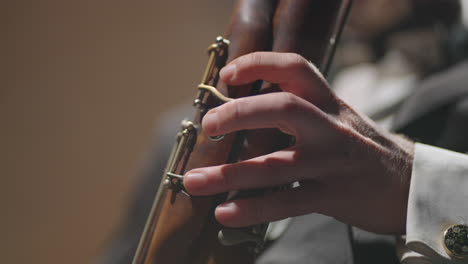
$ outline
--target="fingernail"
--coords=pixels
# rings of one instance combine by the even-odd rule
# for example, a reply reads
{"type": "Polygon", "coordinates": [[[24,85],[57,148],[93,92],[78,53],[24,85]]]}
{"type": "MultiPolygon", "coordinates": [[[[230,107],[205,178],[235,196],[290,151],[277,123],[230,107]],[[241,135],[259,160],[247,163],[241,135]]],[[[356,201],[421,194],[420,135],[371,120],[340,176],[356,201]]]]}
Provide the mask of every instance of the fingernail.
{"type": "Polygon", "coordinates": [[[234,211],[235,210],[235,206],[233,202],[227,202],[217,206],[216,209],[216,213],[230,213],[234,211]]]}
{"type": "Polygon", "coordinates": [[[200,173],[192,173],[190,172],[184,176],[184,185],[188,186],[190,190],[191,189],[199,189],[204,187],[207,183],[207,177],[204,175],[200,173]]]}
{"type": "Polygon", "coordinates": [[[228,65],[222,68],[219,74],[220,74],[221,79],[222,79],[225,81],[233,81],[235,76],[236,69],[236,65],[234,64],[228,64],[228,65]]]}

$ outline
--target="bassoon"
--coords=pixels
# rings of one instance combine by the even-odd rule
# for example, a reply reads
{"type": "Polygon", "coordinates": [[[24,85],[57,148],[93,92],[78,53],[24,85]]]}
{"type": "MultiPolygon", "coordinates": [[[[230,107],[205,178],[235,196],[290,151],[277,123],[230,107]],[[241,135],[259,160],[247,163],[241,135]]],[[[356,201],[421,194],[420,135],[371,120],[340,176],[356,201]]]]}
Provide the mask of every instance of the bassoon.
{"type": "Polygon", "coordinates": [[[250,84],[234,87],[223,84],[219,79],[219,70],[228,62],[239,56],[257,51],[294,52],[301,55],[316,65],[325,75],[331,62],[336,45],[351,6],[351,0],[239,0],[232,16],[225,37],[218,37],[208,49],[209,60],[194,101],[195,114],[193,119],[182,121],[182,127],[170,156],[138,246],[132,264],[225,264],[252,263],[263,247],[268,223],[244,228],[225,228],[214,220],[214,210],[217,205],[227,200],[250,195],[262,195],[266,190],[240,191],[206,197],[192,196],[185,191],[183,183],[184,173],[191,169],[236,162],[254,155],[260,155],[276,151],[291,144],[291,138],[273,129],[250,132],[244,131],[216,137],[207,137],[201,127],[201,120],[208,110],[236,98],[258,94],[268,85],[259,81],[250,84]],[[262,138],[246,149],[246,138],[262,138]]]}

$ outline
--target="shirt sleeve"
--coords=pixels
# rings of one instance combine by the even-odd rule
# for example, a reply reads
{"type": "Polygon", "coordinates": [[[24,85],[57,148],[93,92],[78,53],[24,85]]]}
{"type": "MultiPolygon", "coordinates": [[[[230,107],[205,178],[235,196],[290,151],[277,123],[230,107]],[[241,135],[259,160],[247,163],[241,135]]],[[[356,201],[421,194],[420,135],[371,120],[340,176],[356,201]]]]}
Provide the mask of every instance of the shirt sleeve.
{"type": "Polygon", "coordinates": [[[467,225],[468,219],[468,155],[450,151],[422,144],[417,143],[415,147],[415,154],[408,203],[407,224],[406,245],[408,249],[422,255],[423,259],[428,259],[433,263],[467,263],[468,260],[451,257],[444,248],[444,232],[452,225],[467,225]]]}

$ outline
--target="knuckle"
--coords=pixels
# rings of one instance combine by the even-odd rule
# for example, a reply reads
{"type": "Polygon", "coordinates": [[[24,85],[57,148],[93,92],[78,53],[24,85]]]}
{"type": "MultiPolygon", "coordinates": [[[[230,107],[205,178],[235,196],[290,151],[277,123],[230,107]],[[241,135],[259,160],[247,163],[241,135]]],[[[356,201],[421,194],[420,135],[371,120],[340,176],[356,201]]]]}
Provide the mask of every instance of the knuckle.
{"type": "Polygon", "coordinates": [[[250,70],[254,67],[262,64],[265,60],[265,53],[263,52],[253,52],[255,53],[251,53],[247,58],[249,59],[246,62],[246,64],[250,70]]]}
{"type": "Polygon", "coordinates": [[[265,56],[263,52],[254,52],[243,56],[242,56],[237,59],[237,63],[240,69],[244,69],[246,70],[250,69],[256,65],[257,65],[261,64],[264,60],[264,56],[265,56]]]}
{"type": "Polygon", "coordinates": [[[281,96],[281,98],[279,106],[280,109],[279,110],[287,115],[296,113],[299,109],[299,102],[298,98],[294,95],[288,92],[283,92],[281,96]]]}
{"type": "Polygon", "coordinates": [[[296,53],[286,53],[286,55],[291,63],[301,63],[306,62],[306,59],[300,55],[296,53]]]}
{"type": "Polygon", "coordinates": [[[230,122],[236,120],[241,117],[241,109],[239,100],[233,100],[233,101],[226,103],[223,107],[225,111],[222,112],[225,113],[220,116],[220,120],[223,122],[230,122]]]}
{"type": "Polygon", "coordinates": [[[251,57],[252,62],[256,64],[261,64],[264,58],[265,54],[264,52],[253,52],[250,57],[251,57]]]}
{"type": "Polygon", "coordinates": [[[223,190],[229,190],[232,188],[231,183],[232,185],[231,178],[229,172],[230,171],[226,169],[222,169],[219,174],[218,177],[219,183],[221,186],[223,190]]]}
{"type": "Polygon", "coordinates": [[[301,105],[298,97],[292,94],[287,92],[283,92],[281,96],[281,100],[278,104],[278,108],[280,117],[278,119],[277,128],[281,130],[282,132],[293,135],[297,135],[297,129],[299,128],[293,126],[291,120],[297,116],[301,115],[301,105]]]}
{"type": "Polygon", "coordinates": [[[311,67],[311,64],[305,58],[298,54],[294,53],[288,53],[287,56],[287,61],[286,63],[288,67],[289,68],[293,70],[304,72],[306,71],[310,71],[311,67]]]}
{"type": "Polygon", "coordinates": [[[241,106],[241,100],[236,100],[232,102],[231,111],[231,116],[232,120],[236,120],[242,117],[241,106]]]}
{"type": "Polygon", "coordinates": [[[238,78],[239,76],[243,76],[245,77],[254,74],[257,67],[263,60],[261,53],[257,52],[256,52],[241,56],[238,58],[234,60],[234,62],[236,66],[236,71],[238,78]]]}

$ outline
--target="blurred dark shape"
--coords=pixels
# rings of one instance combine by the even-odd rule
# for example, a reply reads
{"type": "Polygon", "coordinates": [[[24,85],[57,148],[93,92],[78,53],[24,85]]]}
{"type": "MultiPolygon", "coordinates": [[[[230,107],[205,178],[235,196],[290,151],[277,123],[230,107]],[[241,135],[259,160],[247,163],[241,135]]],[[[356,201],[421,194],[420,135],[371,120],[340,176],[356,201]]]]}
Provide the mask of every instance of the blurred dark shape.
{"type": "Polygon", "coordinates": [[[442,24],[446,26],[450,26],[459,22],[462,14],[461,9],[461,4],[459,0],[411,0],[413,12],[406,22],[410,22],[414,26],[425,27],[434,25],[438,24],[442,24]]]}

